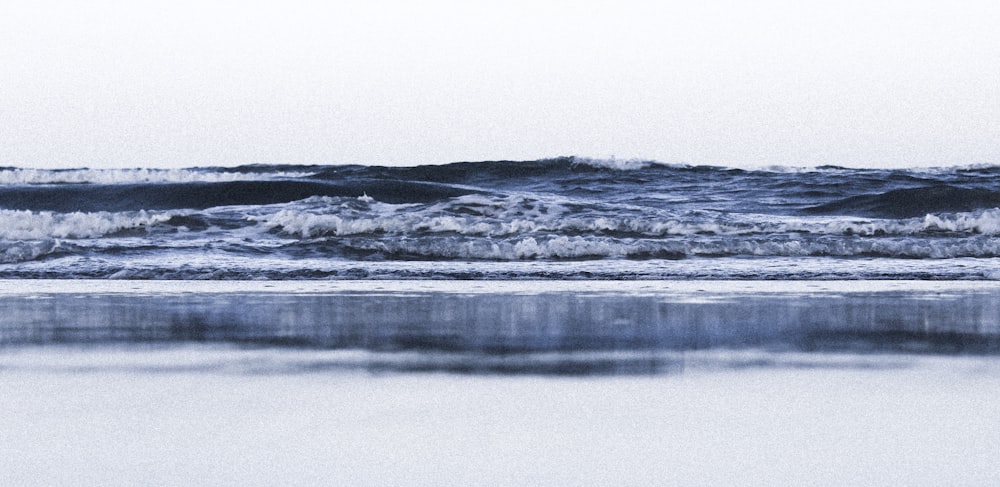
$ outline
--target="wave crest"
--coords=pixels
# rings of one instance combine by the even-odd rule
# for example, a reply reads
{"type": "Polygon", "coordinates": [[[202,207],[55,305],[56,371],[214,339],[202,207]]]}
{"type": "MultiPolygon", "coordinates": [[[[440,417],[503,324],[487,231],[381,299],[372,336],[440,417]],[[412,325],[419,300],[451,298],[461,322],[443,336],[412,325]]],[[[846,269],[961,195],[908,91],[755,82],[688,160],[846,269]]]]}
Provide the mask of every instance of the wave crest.
{"type": "Polygon", "coordinates": [[[95,238],[128,230],[147,228],[153,225],[167,222],[177,214],[171,213],[152,213],[143,211],[120,213],[99,212],[93,213],[78,212],[70,213],[39,212],[20,210],[0,210],[0,240],[35,240],[59,238],[77,239],[82,238],[95,238]]]}
{"type": "Polygon", "coordinates": [[[7,264],[25,262],[35,260],[60,252],[63,248],[62,242],[52,239],[45,239],[36,241],[25,241],[7,242],[0,240],[0,264],[7,264]]]}
{"type": "Polygon", "coordinates": [[[572,156],[570,159],[572,167],[581,165],[599,169],[608,169],[620,171],[628,171],[644,169],[656,164],[654,161],[639,159],[617,159],[613,157],[606,159],[572,156]]]}
{"type": "Polygon", "coordinates": [[[218,182],[246,181],[268,179],[276,179],[299,178],[311,176],[313,172],[293,171],[281,171],[262,173],[235,171],[222,171],[211,169],[161,169],[141,168],[119,169],[76,169],[48,170],[24,168],[0,169],[0,185],[88,184],[134,184],[218,182]]]}

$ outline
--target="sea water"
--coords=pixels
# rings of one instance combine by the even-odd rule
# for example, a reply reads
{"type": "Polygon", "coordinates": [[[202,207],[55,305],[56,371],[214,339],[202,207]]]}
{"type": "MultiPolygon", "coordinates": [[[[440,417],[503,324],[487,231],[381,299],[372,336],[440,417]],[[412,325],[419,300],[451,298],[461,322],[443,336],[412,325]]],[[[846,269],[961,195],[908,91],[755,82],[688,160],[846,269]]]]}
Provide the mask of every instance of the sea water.
{"type": "Polygon", "coordinates": [[[540,161],[465,163],[407,168],[367,166],[247,166],[235,168],[64,170],[0,168],[0,484],[185,485],[363,484],[430,485],[783,485],[995,485],[1000,479],[995,460],[1000,428],[995,399],[1000,390],[999,192],[996,167],[889,170],[771,168],[756,170],[564,158],[540,161]]]}
{"type": "Polygon", "coordinates": [[[563,158],[539,161],[462,163],[404,168],[369,166],[247,166],[232,168],[76,170],[0,169],[0,278],[227,279],[401,279],[996,279],[1000,244],[1000,191],[995,182],[1000,170],[994,166],[911,170],[850,169],[835,167],[754,170],[657,164],[653,162],[563,158]]]}

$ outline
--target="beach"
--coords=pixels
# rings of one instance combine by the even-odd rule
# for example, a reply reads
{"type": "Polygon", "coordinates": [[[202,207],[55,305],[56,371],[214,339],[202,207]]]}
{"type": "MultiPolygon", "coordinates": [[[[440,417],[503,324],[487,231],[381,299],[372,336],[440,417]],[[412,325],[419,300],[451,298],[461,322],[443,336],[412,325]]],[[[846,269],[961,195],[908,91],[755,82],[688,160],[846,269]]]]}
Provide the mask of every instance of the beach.
{"type": "Polygon", "coordinates": [[[771,366],[692,371],[679,375],[627,377],[482,376],[402,373],[381,374],[351,373],[244,374],[239,372],[92,370],[64,372],[1,371],[0,428],[4,433],[0,480],[7,485],[274,485],[293,479],[299,485],[569,485],[767,485],[798,484],[821,485],[994,485],[1000,478],[994,457],[1000,442],[996,397],[1000,391],[1000,366],[995,359],[892,357],[891,368],[771,366]]]}
{"type": "Polygon", "coordinates": [[[996,358],[998,282],[948,281],[705,281],[372,281],[282,282],[56,281],[3,281],[0,363],[1,482],[12,485],[271,485],[293,479],[301,485],[508,485],[539,484],[635,485],[784,484],[837,485],[993,485],[1000,479],[993,457],[1000,443],[996,400],[1000,387],[1000,362],[996,358]],[[594,340],[611,328],[617,341],[594,340]]]}

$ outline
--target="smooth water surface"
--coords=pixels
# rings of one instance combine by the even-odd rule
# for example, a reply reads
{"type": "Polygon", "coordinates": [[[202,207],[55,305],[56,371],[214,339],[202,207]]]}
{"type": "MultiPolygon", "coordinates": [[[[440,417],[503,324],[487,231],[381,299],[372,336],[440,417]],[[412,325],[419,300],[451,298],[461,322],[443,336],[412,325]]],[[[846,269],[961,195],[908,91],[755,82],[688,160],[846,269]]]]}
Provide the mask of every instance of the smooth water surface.
{"type": "Polygon", "coordinates": [[[0,294],[0,347],[4,350],[111,347],[128,350],[198,346],[210,357],[213,349],[311,353],[271,354],[276,370],[352,369],[481,373],[576,374],[623,374],[677,372],[687,366],[686,351],[746,351],[765,353],[769,358],[753,357],[746,365],[734,354],[731,367],[782,362],[779,354],[796,353],[822,361],[826,354],[918,354],[994,356],[1000,353],[1000,283],[869,282],[864,286],[850,282],[688,282],[650,281],[633,283],[528,281],[501,284],[436,281],[345,281],[337,283],[298,283],[238,282],[212,290],[214,284],[154,281],[110,285],[80,280],[59,288],[58,281],[0,281],[10,290],[0,294]]]}

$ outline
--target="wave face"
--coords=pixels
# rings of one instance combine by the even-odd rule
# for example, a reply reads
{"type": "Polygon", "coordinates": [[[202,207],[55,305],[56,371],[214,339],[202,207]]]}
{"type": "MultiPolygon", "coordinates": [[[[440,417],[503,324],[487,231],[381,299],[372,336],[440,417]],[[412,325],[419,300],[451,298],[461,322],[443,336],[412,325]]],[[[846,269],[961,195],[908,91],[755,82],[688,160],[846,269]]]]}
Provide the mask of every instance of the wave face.
{"type": "Polygon", "coordinates": [[[411,278],[802,279],[999,279],[1000,271],[1000,168],[990,166],[927,170],[866,170],[838,168],[750,170],[566,157],[535,161],[494,161],[397,168],[373,166],[249,166],[230,168],[95,170],[53,170],[0,168],[0,278],[261,279],[411,278]]]}

